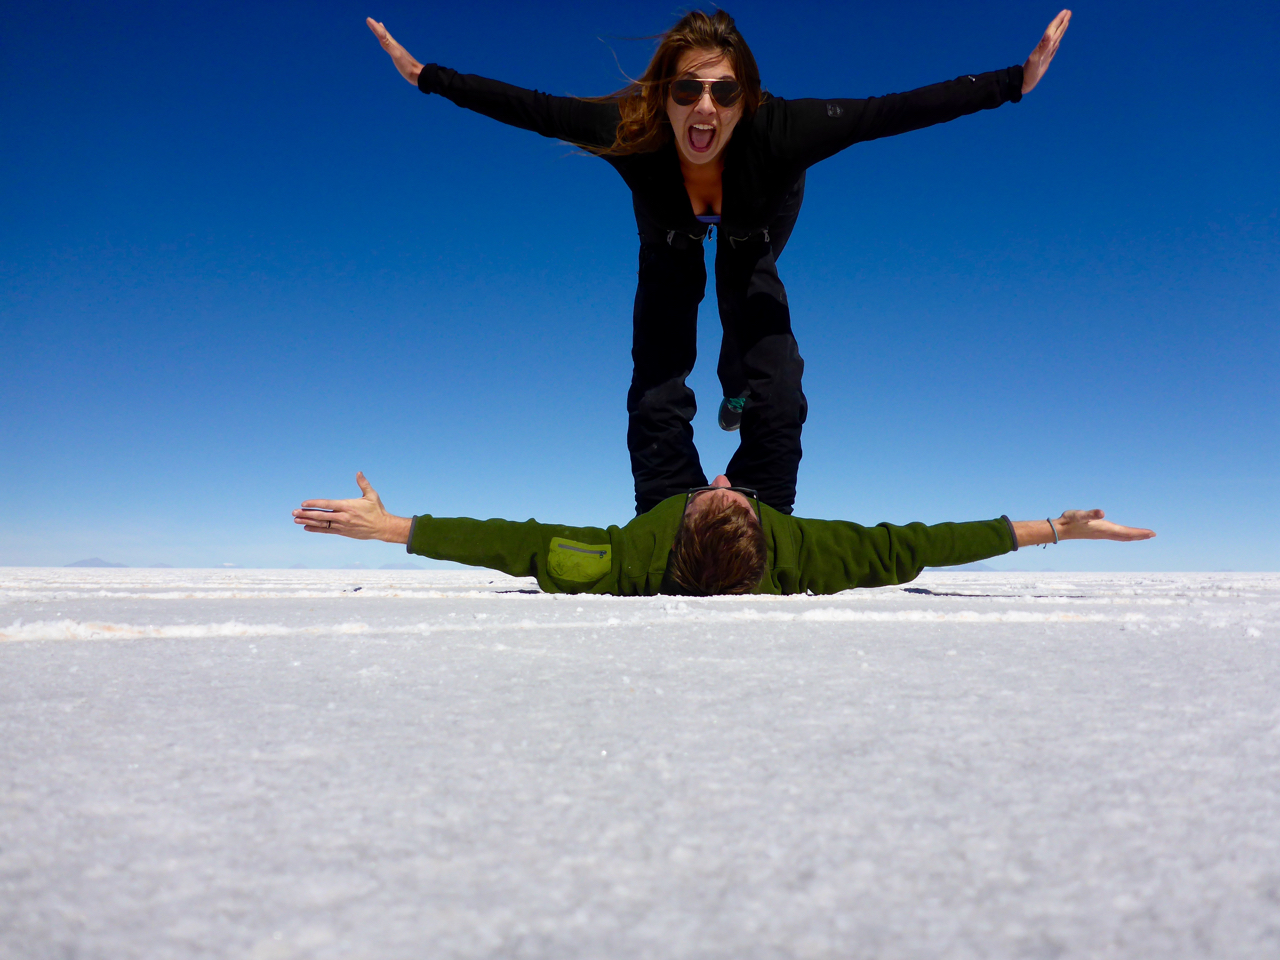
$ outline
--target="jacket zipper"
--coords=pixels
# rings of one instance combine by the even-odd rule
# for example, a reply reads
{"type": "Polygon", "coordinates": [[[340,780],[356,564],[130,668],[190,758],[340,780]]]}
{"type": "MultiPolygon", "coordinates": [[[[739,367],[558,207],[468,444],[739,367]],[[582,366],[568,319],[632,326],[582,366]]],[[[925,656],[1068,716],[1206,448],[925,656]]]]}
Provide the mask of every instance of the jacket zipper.
{"type": "Polygon", "coordinates": [[[606,555],[606,551],[598,550],[590,550],[578,547],[573,547],[566,544],[557,544],[558,549],[593,555],[602,558],[606,555]]]}

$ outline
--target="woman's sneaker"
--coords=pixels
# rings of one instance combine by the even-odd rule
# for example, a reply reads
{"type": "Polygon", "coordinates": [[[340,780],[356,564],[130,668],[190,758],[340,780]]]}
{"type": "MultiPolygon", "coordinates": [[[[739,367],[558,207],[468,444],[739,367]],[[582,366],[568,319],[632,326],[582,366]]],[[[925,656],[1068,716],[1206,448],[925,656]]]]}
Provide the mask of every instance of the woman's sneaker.
{"type": "Polygon", "coordinates": [[[718,411],[718,422],[721,429],[727,431],[737,431],[740,426],[742,414],[747,398],[743,396],[723,399],[718,411]]]}

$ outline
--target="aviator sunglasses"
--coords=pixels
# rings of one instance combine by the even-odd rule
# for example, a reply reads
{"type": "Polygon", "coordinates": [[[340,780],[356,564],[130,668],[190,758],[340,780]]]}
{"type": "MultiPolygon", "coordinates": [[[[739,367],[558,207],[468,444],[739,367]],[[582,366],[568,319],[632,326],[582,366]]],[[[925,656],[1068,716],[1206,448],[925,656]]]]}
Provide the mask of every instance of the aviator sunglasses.
{"type": "Polygon", "coordinates": [[[736,104],[742,96],[743,90],[738,81],[730,79],[715,80],[686,78],[673,81],[670,87],[670,96],[675,103],[682,106],[688,106],[697,103],[708,90],[715,104],[723,108],[729,108],[736,104]]]}

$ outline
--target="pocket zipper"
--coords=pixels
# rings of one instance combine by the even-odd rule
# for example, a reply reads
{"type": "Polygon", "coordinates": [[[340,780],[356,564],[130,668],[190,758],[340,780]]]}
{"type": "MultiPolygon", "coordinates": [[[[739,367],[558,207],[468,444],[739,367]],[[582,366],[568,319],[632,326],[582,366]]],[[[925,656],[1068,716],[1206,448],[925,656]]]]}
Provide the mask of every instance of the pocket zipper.
{"type": "Polygon", "coordinates": [[[593,555],[603,559],[608,551],[600,550],[591,550],[579,547],[570,546],[566,544],[562,543],[555,546],[559,549],[593,555]]]}

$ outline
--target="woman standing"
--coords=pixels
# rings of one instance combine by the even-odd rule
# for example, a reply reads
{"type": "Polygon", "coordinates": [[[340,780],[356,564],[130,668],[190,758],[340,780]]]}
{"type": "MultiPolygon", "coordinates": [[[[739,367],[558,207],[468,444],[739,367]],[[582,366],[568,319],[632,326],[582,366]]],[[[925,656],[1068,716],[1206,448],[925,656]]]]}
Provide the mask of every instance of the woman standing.
{"type": "Polygon", "coordinates": [[[707,483],[693,444],[694,394],[685,382],[696,357],[696,319],[707,281],[702,244],[712,224],[719,228],[715,267],[718,305],[724,332],[718,370],[724,394],[720,424],[732,430],[740,418],[741,444],[724,472],[734,485],[756,488],[762,501],[787,515],[792,511],[807,404],[801,388],[803,365],[792,331],[786,293],[775,266],[800,211],[806,168],[858,142],[896,135],[1018,100],[1036,85],[1052,59],[1072,16],[1066,9],[1055,18],[1025,64],[882,97],[857,100],[784,100],[764,93],[755,59],[728,13],[690,12],[663,36],[645,74],[622,90],[601,98],[555,97],[436,65],[419,63],[375,20],[366,21],[403,76],[420,89],[497,120],[583,147],[611,163],[632,190],[641,248],[633,322],[633,377],[627,400],[628,437],[638,514],[677,492],[707,483]]]}

